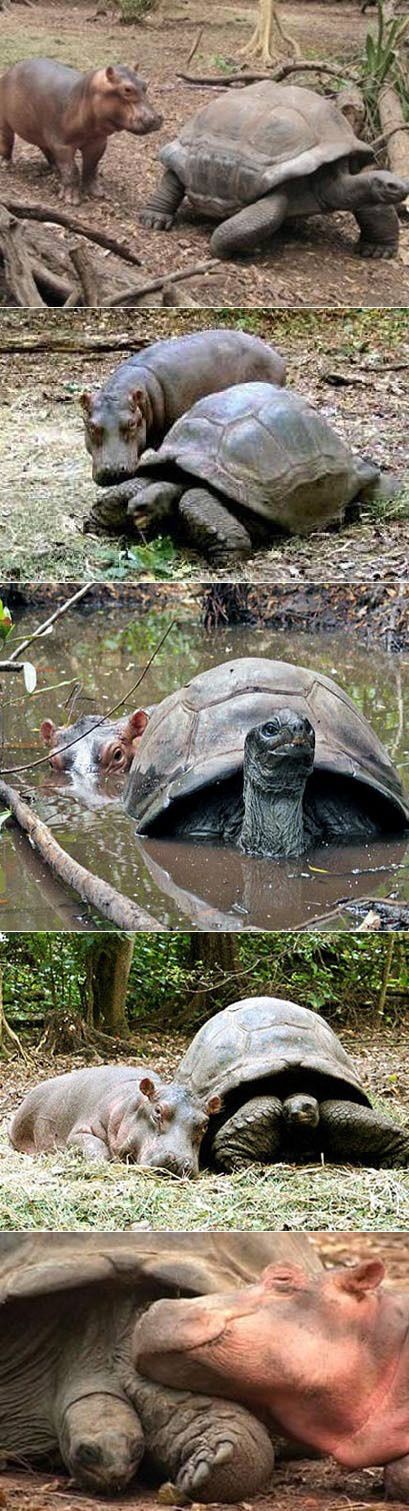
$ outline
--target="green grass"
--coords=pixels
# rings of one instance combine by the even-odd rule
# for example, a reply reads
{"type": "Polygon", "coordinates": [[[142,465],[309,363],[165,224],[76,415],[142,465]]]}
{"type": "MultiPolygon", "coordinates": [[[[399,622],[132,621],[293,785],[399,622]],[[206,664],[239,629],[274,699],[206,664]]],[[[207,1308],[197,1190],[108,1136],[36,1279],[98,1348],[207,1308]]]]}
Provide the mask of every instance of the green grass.
{"type": "Polygon", "coordinates": [[[49,1230],[123,1230],[144,1225],[154,1230],[243,1229],[260,1230],[289,1228],[297,1230],[407,1230],[409,1223],[409,1170],[376,1170],[337,1166],[297,1166],[278,1164],[267,1168],[260,1166],[229,1176],[202,1174],[197,1182],[167,1177],[114,1163],[107,1166],[87,1163],[70,1152],[31,1158],[11,1151],[4,1132],[0,1147],[0,1230],[44,1229],[49,1230]]]}

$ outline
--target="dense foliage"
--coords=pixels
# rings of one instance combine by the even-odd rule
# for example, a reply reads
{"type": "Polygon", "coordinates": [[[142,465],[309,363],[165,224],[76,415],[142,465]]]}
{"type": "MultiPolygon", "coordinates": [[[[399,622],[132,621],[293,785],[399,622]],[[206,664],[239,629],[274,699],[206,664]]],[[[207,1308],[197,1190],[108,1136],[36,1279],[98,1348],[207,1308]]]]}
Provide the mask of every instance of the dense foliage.
{"type": "MultiPolygon", "coordinates": [[[[335,1025],[355,1022],[363,1015],[376,1020],[379,1015],[384,1023],[406,1020],[409,982],[409,943],[404,936],[298,935],[290,934],[226,935],[137,934],[126,1002],[129,1027],[188,1029],[231,1000],[259,993],[281,994],[319,1010],[335,1025]],[[386,970],[388,979],[384,1006],[381,996],[386,970]]],[[[86,985],[91,956],[101,947],[101,936],[35,933],[9,936],[0,944],[0,960],[3,970],[4,1008],[8,1021],[20,1030],[33,1030],[33,1040],[38,1040],[51,1014],[70,1013],[77,1019],[87,1015],[86,985]]]]}

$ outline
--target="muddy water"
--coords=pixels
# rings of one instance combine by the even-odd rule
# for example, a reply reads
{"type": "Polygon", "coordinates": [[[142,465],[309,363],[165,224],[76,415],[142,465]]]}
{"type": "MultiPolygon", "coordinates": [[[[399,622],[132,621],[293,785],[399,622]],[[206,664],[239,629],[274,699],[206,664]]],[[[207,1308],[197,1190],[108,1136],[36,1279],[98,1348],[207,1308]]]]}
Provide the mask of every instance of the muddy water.
{"type": "MultiPolygon", "coordinates": [[[[165,928],[295,928],[329,913],[339,899],[389,895],[409,901],[409,840],[318,849],[297,861],[279,863],[244,857],[233,851],[186,843],[137,838],[133,821],[122,810],[120,793],[79,794],[45,765],[27,771],[21,781],[37,788],[37,811],[50,826],[56,839],[80,862],[152,912],[165,928]]],[[[360,708],[388,748],[402,776],[409,783],[409,741],[402,707],[409,696],[409,657],[370,651],[358,644],[349,633],[328,635],[284,634],[241,628],[218,631],[210,635],[186,621],[178,623],[143,681],[140,692],[131,696],[128,708],[158,701],[197,673],[237,656],[262,655],[307,665],[336,678],[360,708]]],[[[129,608],[69,615],[30,653],[37,666],[38,687],[34,696],[23,695],[18,677],[3,690],[3,769],[25,763],[42,753],[38,731],[43,718],[50,715],[59,724],[67,721],[66,704],[74,688],[77,694],[76,712],[106,712],[135,681],[170,617],[154,612],[135,619],[129,608]]],[[[106,926],[52,878],[13,824],[0,828],[0,915],[2,929],[82,929],[106,926]]],[[[33,626],[31,614],[16,615],[17,635],[26,635],[33,626]]]]}

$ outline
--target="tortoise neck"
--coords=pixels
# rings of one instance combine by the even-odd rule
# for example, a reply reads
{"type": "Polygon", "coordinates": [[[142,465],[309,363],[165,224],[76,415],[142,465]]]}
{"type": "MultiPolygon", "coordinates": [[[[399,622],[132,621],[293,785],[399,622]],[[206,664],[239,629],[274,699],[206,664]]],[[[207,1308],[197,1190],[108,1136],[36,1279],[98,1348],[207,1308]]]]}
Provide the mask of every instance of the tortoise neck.
{"type": "Polygon", "coordinates": [[[245,761],[243,794],[244,802],[244,815],[240,838],[240,848],[247,853],[276,858],[295,857],[303,853],[305,846],[305,837],[303,803],[306,781],[305,776],[301,784],[294,780],[294,789],[278,790],[260,783],[253,771],[247,770],[245,761]]]}

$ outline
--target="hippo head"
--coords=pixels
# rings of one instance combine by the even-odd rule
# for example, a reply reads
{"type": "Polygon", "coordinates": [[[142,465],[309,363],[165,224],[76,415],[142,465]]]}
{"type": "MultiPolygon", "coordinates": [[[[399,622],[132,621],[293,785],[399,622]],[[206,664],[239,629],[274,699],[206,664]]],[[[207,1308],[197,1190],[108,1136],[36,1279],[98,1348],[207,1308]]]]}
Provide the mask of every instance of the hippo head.
{"type": "Polygon", "coordinates": [[[181,1084],[156,1084],[146,1075],[141,1078],[138,1088],[127,1098],[120,1097],[111,1110],[107,1131],[109,1149],[114,1158],[131,1161],[148,1168],[182,1177],[194,1178],[198,1175],[200,1147],[208,1126],[209,1118],[221,1109],[221,1099],[217,1094],[202,1101],[181,1084]]]}
{"type": "Polygon", "coordinates": [[[95,392],[85,391],[79,396],[85,430],[85,445],[92,459],[92,478],[100,486],[109,486],[134,478],[141,455],[146,449],[148,425],[148,411],[146,391],[136,384],[129,384],[128,388],[112,396],[105,390],[95,392]]]}
{"type": "Polygon", "coordinates": [[[55,771],[69,773],[73,778],[88,779],[98,776],[107,776],[113,773],[125,773],[130,767],[139,741],[149,720],[149,713],[140,708],[124,718],[114,721],[104,719],[98,723],[98,715],[83,715],[75,723],[58,729],[50,719],[46,719],[41,723],[40,733],[45,744],[50,747],[50,763],[55,771]]]}
{"type": "Polygon", "coordinates": [[[269,1410],[292,1436],[332,1452],[334,1432],[346,1420],[355,1431],[355,1409],[365,1380],[365,1388],[372,1384],[368,1361],[370,1339],[380,1337],[379,1318],[385,1293],[377,1291],[385,1271],[381,1262],[372,1260],[339,1270],[308,1273],[300,1266],[268,1266],[259,1283],[227,1294],[211,1295],[194,1300],[157,1301],[135,1327],[133,1360],[138,1371],[161,1383],[235,1399],[269,1410]]]}
{"type": "Polygon", "coordinates": [[[95,70],[89,77],[89,91],[92,97],[92,106],[94,118],[106,136],[121,130],[125,130],[134,134],[146,134],[161,128],[163,118],[155,110],[147,99],[147,83],[138,76],[137,65],[133,69],[123,65],[110,65],[105,68],[95,70]]]}

